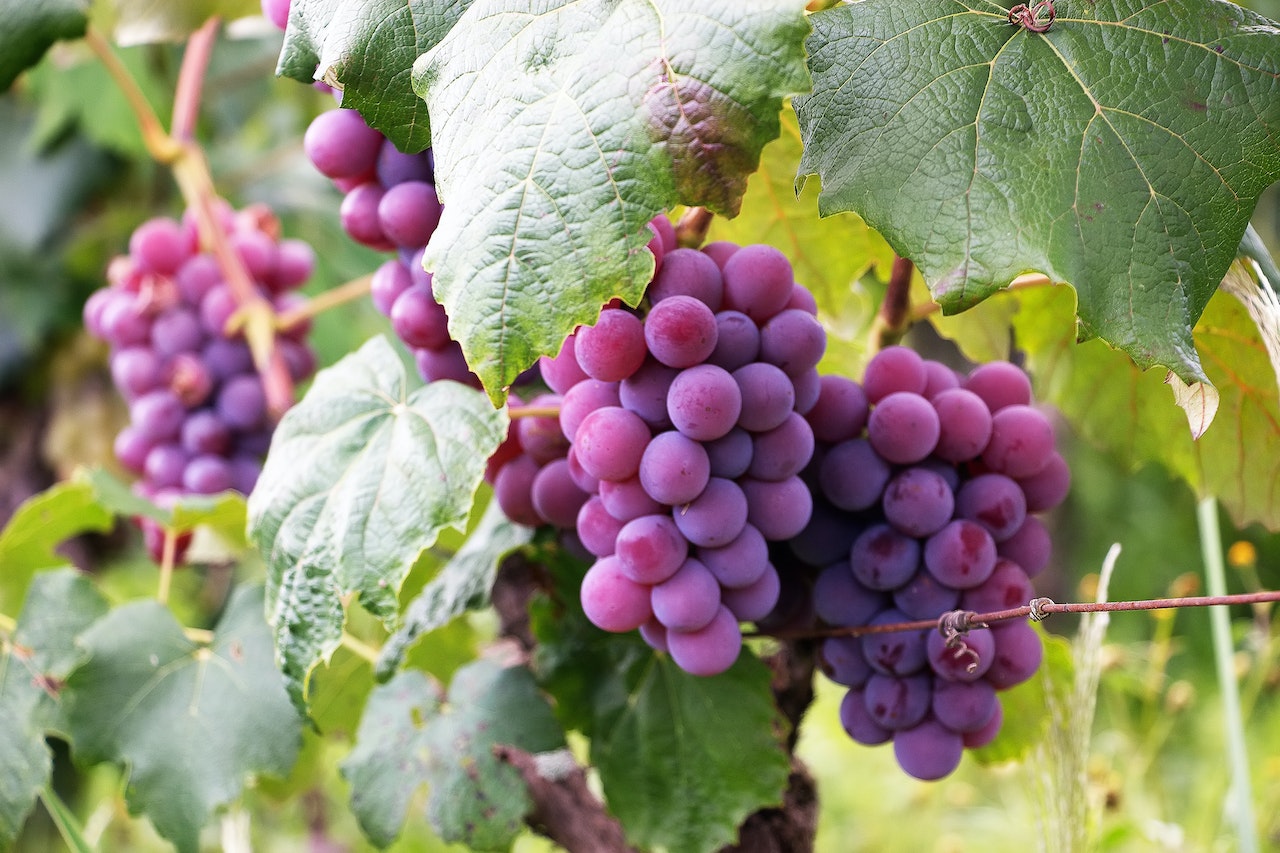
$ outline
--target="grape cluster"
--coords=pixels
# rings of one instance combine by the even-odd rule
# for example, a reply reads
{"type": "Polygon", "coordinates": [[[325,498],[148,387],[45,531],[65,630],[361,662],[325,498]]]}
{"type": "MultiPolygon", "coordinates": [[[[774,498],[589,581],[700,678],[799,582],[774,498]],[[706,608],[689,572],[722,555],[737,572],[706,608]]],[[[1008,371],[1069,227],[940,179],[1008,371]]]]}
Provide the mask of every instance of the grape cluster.
{"type": "Polygon", "coordinates": [[[558,418],[517,418],[524,454],[502,466],[495,479],[496,498],[513,519],[575,528],[582,545],[595,559],[581,585],[581,602],[590,621],[616,633],[638,629],[650,646],[670,652],[676,663],[691,673],[707,675],[723,671],[736,660],[743,640],[738,622],[762,619],[776,604],[781,579],[769,559],[768,542],[791,539],[809,523],[811,496],[799,475],[813,454],[814,435],[803,415],[817,400],[820,386],[816,366],[825,349],[825,336],[810,292],[794,282],[790,263],[773,247],[713,243],[701,250],[677,248],[670,222],[662,216],[653,222],[656,271],[640,311],[607,305],[594,325],[577,329],[556,357],[541,360],[541,376],[555,394],[529,404],[558,406],[558,418]],[[530,447],[558,457],[540,465],[530,447]]]}
{"type": "MultiPolygon", "coordinates": [[[[114,259],[107,270],[108,285],[91,295],[83,311],[87,330],[110,345],[110,369],[113,380],[129,405],[130,423],[117,436],[114,447],[121,464],[141,477],[136,489],[162,504],[184,494],[211,494],[232,488],[248,495],[256,481],[273,431],[263,387],[242,334],[228,334],[228,324],[239,304],[214,256],[200,247],[193,215],[180,221],[159,217],[141,224],[131,235],[128,254],[114,259]]],[[[299,297],[294,291],[310,276],[314,263],[313,250],[303,241],[278,238],[278,223],[267,210],[254,207],[236,213],[224,206],[217,211],[230,244],[262,294],[280,312],[296,304],[299,297]]],[[[295,383],[314,373],[316,359],[305,339],[310,324],[301,323],[281,332],[275,341],[295,383]]],[[[144,523],[149,547],[156,554],[161,530],[144,523]]]]}
{"type": "Polygon", "coordinates": [[[431,275],[423,270],[422,255],[443,211],[434,186],[434,164],[430,149],[417,154],[403,154],[379,131],[369,126],[356,110],[337,108],[317,115],[304,135],[304,148],[313,165],[345,194],[340,210],[341,223],[346,233],[359,243],[378,250],[396,253],[374,272],[371,293],[375,307],[390,319],[395,334],[412,350],[420,373],[425,380],[452,379],[479,388],[480,382],[467,366],[460,345],[449,337],[446,312],[433,296],[431,275]]]}
{"type": "MultiPolygon", "coordinates": [[[[965,377],[904,347],[888,347],[870,359],[861,385],[844,377],[824,376],[818,402],[807,415],[818,442],[813,463],[804,474],[816,492],[811,524],[788,544],[793,559],[818,571],[809,600],[814,615],[828,626],[869,626],[933,619],[956,609],[984,613],[1026,604],[1034,595],[1030,580],[1048,565],[1050,534],[1036,514],[1063,501],[1071,480],[1048,418],[1033,406],[1029,378],[1009,362],[984,363],[965,377]]],[[[964,747],[978,747],[994,739],[1003,719],[996,693],[1032,676],[1043,655],[1038,636],[1025,621],[999,623],[948,637],[935,630],[827,638],[821,649],[822,668],[831,679],[849,688],[841,707],[841,722],[851,738],[868,746],[893,740],[897,761],[911,776],[939,779],[957,767],[964,747]]]]}

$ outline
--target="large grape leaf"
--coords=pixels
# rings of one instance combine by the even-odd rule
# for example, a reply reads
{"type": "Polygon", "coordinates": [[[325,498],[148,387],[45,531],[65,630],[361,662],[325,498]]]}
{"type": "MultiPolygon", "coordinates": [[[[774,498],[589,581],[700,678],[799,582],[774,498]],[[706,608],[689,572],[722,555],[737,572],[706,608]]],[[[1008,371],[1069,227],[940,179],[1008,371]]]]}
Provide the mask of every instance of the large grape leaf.
{"type": "Polygon", "coordinates": [[[69,561],[54,550],[71,537],[87,532],[106,532],[115,524],[112,514],[101,505],[91,484],[80,479],[59,483],[21,503],[0,533],[0,613],[8,611],[22,601],[33,576],[40,570],[66,565],[69,561]]]}
{"type": "Polygon", "coordinates": [[[115,0],[116,25],[114,31],[115,39],[122,45],[130,45],[180,41],[185,39],[212,17],[231,20],[261,13],[260,0],[184,0],[180,3],[169,0],[115,0]]]}
{"type": "MultiPolygon", "coordinates": [[[[1215,495],[1239,526],[1258,521],[1271,529],[1280,529],[1280,390],[1262,333],[1241,300],[1232,294],[1258,290],[1258,286],[1242,267],[1232,266],[1230,281],[1213,297],[1195,329],[1195,342],[1203,357],[1206,372],[1221,394],[1215,422],[1200,439],[1194,441],[1185,416],[1175,407],[1163,370],[1141,371],[1121,353],[1096,340],[1077,344],[1070,329],[1074,303],[1072,291],[1064,287],[1028,289],[1000,296],[962,315],[932,318],[940,333],[958,341],[968,352],[973,339],[1010,339],[1007,330],[1012,327],[1016,344],[1025,354],[1038,398],[1057,406],[1079,435],[1113,452],[1121,465],[1132,469],[1149,462],[1162,464],[1202,495],[1215,495]]],[[[980,348],[980,356],[1008,355],[980,348]]]]}
{"type": "Polygon", "coordinates": [[[751,812],[779,804],[786,786],[790,764],[779,740],[786,727],[773,701],[768,669],[747,650],[727,672],[710,678],[691,675],[678,668],[668,656],[651,651],[635,634],[611,636],[588,624],[578,608],[567,614],[543,605],[534,612],[534,626],[540,642],[535,661],[539,678],[557,701],[556,710],[567,727],[579,729],[591,739],[591,762],[599,774],[608,808],[621,822],[629,841],[641,848],[662,847],[675,853],[705,853],[733,843],[740,824],[751,812]]]}
{"type": "Polygon", "coordinates": [[[153,601],[137,601],[118,608],[95,623],[79,640],[88,657],[68,678],[64,694],[65,716],[76,760],[83,764],[108,761],[128,766],[127,801],[132,812],[146,812],[158,831],[183,853],[199,850],[199,831],[215,810],[239,796],[246,777],[257,774],[287,775],[301,743],[301,722],[285,693],[272,658],[271,634],[262,617],[262,588],[237,587],[207,647],[192,642],[168,609],[153,601]]]}
{"type": "Polygon", "coordinates": [[[430,580],[406,608],[402,624],[384,644],[377,665],[378,678],[387,679],[401,666],[408,651],[423,635],[445,625],[467,610],[487,605],[499,563],[505,555],[531,540],[534,529],[509,521],[495,500],[490,503],[480,523],[454,557],[430,580]]]}
{"type": "Polygon", "coordinates": [[[0,767],[6,768],[0,775],[0,850],[13,841],[50,774],[51,760],[45,741],[46,732],[60,728],[57,720],[62,682],[77,660],[75,637],[106,612],[108,606],[86,577],[71,569],[41,573],[32,584],[11,638],[0,633],[0,721],[0,767]]]}
{"type": "Polygon", "coordinates": [[[487,459],[507,433],[506,411],[493,409],[481,394],[454,382],[435,382],[410,392],[404,365],[385,338],[377,337],[317,376],[305,397],[280,420],[262,475],[249,500],[249,536],[268,561],[267,607],[287,685],[295,703],[305,704],[307,679],[314,666],[338,648],[344,623],[343,598],[357,592],[360,604],[392,628],[398,615],[397,591],[422,549],[429,547],[444,528],[464,528],[487,459]]]}
{"type": "Polygon", "coordinates": [[[5,22],[0,29],[0,91],[7,90],[23,70],[39,61],[49,47],[58,40],[77,38],[83,35],[86,29],[89,0],[0,0],[0,20],[5,22]]]}
{"type": "Polygon", "coordinates": [[[809,88],[802,43],[808,29],[801,0],[709,0],[696,4],[666,0],[476,0],[444,39],[414,66],[414,86],[430,107],[439,190],[446,206],[423,263],[434,272],[436,293],[450,315],[450,329],[493,399],[502,400],[506,387],[541,354],[554,353],[577,324],[593,322],[603,302],[617,295],[635,305],[652,275],[647,220],[678,203],[696,204],[732,214],[737,211],[747,175],[756,169],[762,145],[776,136],[782,97],[809,88]]]}
{"type": "Polygon", "coordinates": [[[356,747],[343,765],[343,773],[352,786],[352,809],[370,840],[383,847],[400,833],[411,798],[424,782],[429,788],[428,812],[433,826],[446,841],[460,841],[477,850],[508,850],[531,806],[523,780],[515,769],[494,757],[494,745],[513,745],[530,752],[547,752],[565,747],[564,734],[527,668],[503,667],[489,660],[478,660],[457,671],[446,695],[419,671],[404,671],[372,694],[361,722],[356,747]]]}
{"type": "Polygon", "coordinates": [[[808,42],[815,93],[795,101],[806,146],[800,172],[822,176],[821,211],[856,210],[900,253],[915,260],[946,312],[972,306],[1023,272],[1037,271],[1077,289],[1081,338],[1099,336],[1124,350],[1142,367],[1165,364],[1188,382],[1205,379],[1190,333],[1230,263],[1260,191],[1280,177],[1280,31],[1275,24],[1234,4],[1212,0],[1063,0],[1050,30],[1041,34],[1008,23],[1006,5],[958,0],[868,0],[813,15],[814,34],[808,42]]]}
{"type": "Polygon", "coordinates": [[[426,106],[412,89],[410,72],[416,59],[441,40],[462,14],[471,0],[292,0],[285,41],[276,72],[306,82],[319,78],[342,90],[342,106],[358,110],[370,125],[377,128],[405,152],[420,151],[430,144],[430,128],[426,106]]]}

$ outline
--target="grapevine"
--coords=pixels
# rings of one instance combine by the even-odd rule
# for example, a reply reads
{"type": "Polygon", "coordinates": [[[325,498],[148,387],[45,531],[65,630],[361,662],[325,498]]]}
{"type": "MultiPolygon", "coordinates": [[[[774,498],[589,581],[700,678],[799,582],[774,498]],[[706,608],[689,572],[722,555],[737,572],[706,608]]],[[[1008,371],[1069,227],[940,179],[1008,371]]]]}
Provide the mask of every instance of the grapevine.
{"type": "Polygon", "coordinates": [[[57,1],[14,6],[0,41],[0,276],[0,393],[0,850],[207,849],[448,845],[507,851],[536,835],[569,852],[920,849],[978,836],[992,849],[1080,850],[1110,842],[1255,851],[1272,835],[1276,675],[1274,531],[1280,530],[1280,269],[1274,260],[1280,90],[1276,23],[1228,0],[972,8],[943,0],[542,4],[287,0],[195,4],[57,1]],[[1186,557],[1200,546],[1206,590],[1186,557]]]}

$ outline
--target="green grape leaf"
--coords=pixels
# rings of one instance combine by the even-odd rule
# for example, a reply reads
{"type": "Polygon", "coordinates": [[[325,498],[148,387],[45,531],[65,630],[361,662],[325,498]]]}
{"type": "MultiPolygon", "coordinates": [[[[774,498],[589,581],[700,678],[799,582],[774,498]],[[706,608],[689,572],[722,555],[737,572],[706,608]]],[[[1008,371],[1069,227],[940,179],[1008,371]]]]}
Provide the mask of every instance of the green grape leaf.
{"type": "Polygon", "coordinates": [[[360,0],[351,3],[338,0],[294,0],[277,73],[305,82],[320,79],[342,90],[342,107],[357,109],[369,124],[383,133],[402,151],[413,152],[427,148],[431,140],[426,104],[412,91],[411,70],[416,59],[440,41],[461,16],[471,0],[427,0],[407,4],[404,0],[360,0]]]}
{"type": "Polygon", "coordinates": [[[1080,338],[1100,337],[1128,353],[1140,367],[1167,366],[1189,383],[1206,379],[1191,332],[1229,265],[1261,190],[1280,177],[1280,27],[1232,3],[1215,0],[1063,0],[1050,30],[1039,34],[1007,22],[1007,6],[956,0],[868,0],[812,15],[814,34],[808,42],[815,93],[795,101],[806,147],[799,173],[822,176],[821,211],[856,210],[900,253],[915,260],[945,312],[971,307],[1025,272],[1037,271],[1076,288],[1080,338]]]}
{"type": "Polygon", "coordinates": [[[478,660],[456,671],[446,699],[437,686],[416,670],[403,672],[373,692],[362,719],[355,750],[343,765],[343,773],[352,786],[352,808],[368,837],[381,847],[391,842],[402,828],[410,798],[424,782],[430,790],[428,809],[431,823],[444,840],[462,842],[477,850],[508,850],[531,804],[519,772],[495,758],[492,747],[503,743],[536,753],[564,748],[564,734],[527,668],[503,667],[489,660],[478,660]]]}
{"type": "Polygon", "coordinates": [[[213,16],[228,20],[261,14],[260,0],[186,0],[176,3],[169,0],[114,0],[117,17],[114,33],[116,41],[123,46],[163,42],[183,41],[213,16]]]}
{"type": "Polygon", "coordinates": [[[88,483],[101,507],[121,516],[148,518],[177,532],[189,531],[200,525],[207,525],[236,544],[243,544],[243,532],[246,522],[246,499],[239,492],[227,491],[212,495],[185,494],[169,507],[162,507],[135,492],[131,487],[103,468],[78,471],[74,481],[88,483]]]}
{"type": "Polygon", "coordinates": [[[774,705],[768,669],[747,650],[729,670],[712,678],[686,674],[666,655],[653,653],[636,634],[608,635],[588,624],[579,611],[569,615],[544,607],[535,612],[534,626],[540,641],[536,661],[539,678],[556,700],[557,711],[567,726],[579,729],[591,739],[591,763],[599,773],[608,807],[621,822],[630,842],[644,849],[661,846],[675,853],[705,853],[733,843],[740,823],[755,810],[780,804],[789,773],[789,761],[779,739],[787,727],[774,705]]]}
{"type": "Polygon", "coordinates": [[[85,32],[88,21],[89,0],[0,0],[0,17],[5,23],[0,29],[0,91],[7,90],[22,71],[38,62],[50,46],[58,40],[80,38],[85,32]]]}
{"type": "Polygon", "coordinates": [[[88,658],[69,676],[64,693],[65,715],[76,761],[84,765],[106,761],[128,766],[127,802],[132,812],[145,812],[160,833],[184,853],[198,850],[199,831],[215,810],[239,796],[247,776],[262,774],[285,777],[295,760],[301,743],[301,721],[288,700],[272,658],[271,634],[262,617],[262,588],[237,587],[207,647],[192,642],[168,609],[153,601],[132,602],[112,611],[79,637],[88,658]]]}
{"type": "Polygon", "coordinates": [[[729,214],[737,212],[747,177],[757,166],[762,146],[777,135],[781,99],[810,85],[803,61],[803,39],[808,29],[801,0],[708,0],[695,6],[673,0],[548,0],[534,13],[520,0],[476,0],[444,39],[414,65],[414,87],[430,107],[438,186],[446,207],[423,262],[434,274],[435,292],[450,316],[450,330],[493,399],[500,402],[508,385],[541,354],[554,354],[577,324],[594,322],[602,304],[616,295],[635,305],[654,272],[646,222],[677,203],[702,205],[729,214]]]}
{"type": "Polygon", "coordinates": [[[79,658],[74,639],[109,608],[87,578],[71,568],[39,574],[30,587],[12,637],[0,636],[0,721],[0,765],[6,769],[0,776],[0,848],[6,848],[18,834],[40,791],[49,779],[52,761],[44,740],[47,731],[59,729],[58,715],[62,681],[79,658]]]}
{"type": "Polygon", "coordinates": [[[22,599],[33,576],[40,570],[66,565],[69,561],[57,553],[55,549],[68,539],[85,532],[107,532],[114,524],[112,513],[102,506],[92,486],[80,479],[57,483],[47,490],[29,498],[18,507],[0,534],[0,612],[11,611],[22,599]]]}
{"type": "Polygon", "coordinates": [[[504,556],[532,539],[533,529],[509,521],[496,502],[492,501],[478,526],[455,556],[430,580],[408,606],[401,625],[384,644],[376,669],[379,679],[387,679],[401,666],[409,649],[423,635],[445,625],[467,610],[487,606],[499,563],[504,556]]]}
{"type": "Polygon", "coordinates": [[[397,591],[420,553],[446,528],[463,529],[488,458],[505,436],[508,421],[504,410],[494,410],[483,395],[455,382],[434,382],[410,392],[405,366],[385,338],[377,337],[317,376],[306,396],[282,418],[261,476],[248,503],[250,538],[265,556],[268,564],[267,607],[290,696],[303,708],[309,672],[339,646],[344,621],[343,598],[357,592],[360,604],[391,629],[398,617],[397,591]]]}

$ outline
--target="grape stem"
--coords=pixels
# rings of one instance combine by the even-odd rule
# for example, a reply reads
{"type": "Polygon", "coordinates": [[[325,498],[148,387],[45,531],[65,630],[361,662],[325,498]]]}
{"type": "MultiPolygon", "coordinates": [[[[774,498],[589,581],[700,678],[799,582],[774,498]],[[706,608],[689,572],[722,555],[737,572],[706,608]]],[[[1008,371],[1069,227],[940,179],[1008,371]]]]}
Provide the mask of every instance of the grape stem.
{"type": "Polygon", "coordinates": [[[156,597],[158,602],[163,605],[167,605],[171,587],[172,578],[175,566],[178,534],[172,527],[165,527],[164,532],[158,588],[156,597]]]}
{"type": "Polygon", "coordinates": [[[684,248],[699,248],[706,239],[714,214],[710,211],[703,207],[690,207],[682,215],[675,226],[676,241],[678,246],[684,248]]]}
{"type": "Polygon", "coordinates": [[[376,665],[380,657],[381,653],[379,649],[344,631],[341,636],[340,645],[371,664],[376,665]]]}
{"type": "Polygon", "coordinates": [[[560,414],[560,407],[556,406],[519,406],[517,407],[508,407],[508,414],[509,418],[514,419],[535,417],[554,418],[558,418],[560,414]]]}
{"type": "Polygon", "coordinates": [[[913,262],[906,258],[895,255],[888,284],[875,321],[872,328],[872,350],[876,351],[898,343],[914,321],[911,310],[910,297],[910,285],[915,268],[913,262]]]}
{"type": "Polygon", "coordinates": [[[373,275],[369,274],[355,279],[316,295],[297,307],[280,313],[275,316],[276,329],[285,331],[327,310],[365,297],[370,291],[373,275]]]}
{"type": "Polygon", "coordinates": [[[1194,596],[1129,601],[1057,603],[1047,598],[1037,598],[1023,606],[980,614],[969,611],[952,611],[937,618],[915,621],[833,628],[815,631],[767,633],[763,632],[744,632],[744,636],[790,639],[837,637],[859,637],[869,635],[931,629],[965,631],[993,623],[1029,617],[1038,622],[1055,613],[1080,613],[1160,610],[1173,608],[1241,604],[1252,604],[1280,601],[1280,591],[1261,591],[1261,592],[1226,595],[1194,596]]]}
{"type": "Polygon", "coordinates": [[[260,293],[238,255],[232,249],[214,206],[218,197],[203,150],[192,137],[205,72],[220,23],[216,17],[205,23],[191,38],[183,58],[175,98],[172,134],[166,132],[143,92],[102,35],[90,28],[84,39],[124,94],[138,123],[147,150],[156,161],[169,167],[189,209],[195,216],[201,245],[213,254],[239,307],[233,320],[240,323],[262,381],[269,411],[277,419],[293,402],[293,384],[282,354],[275,347],[276,318],[271,304],[260,293]]]}

